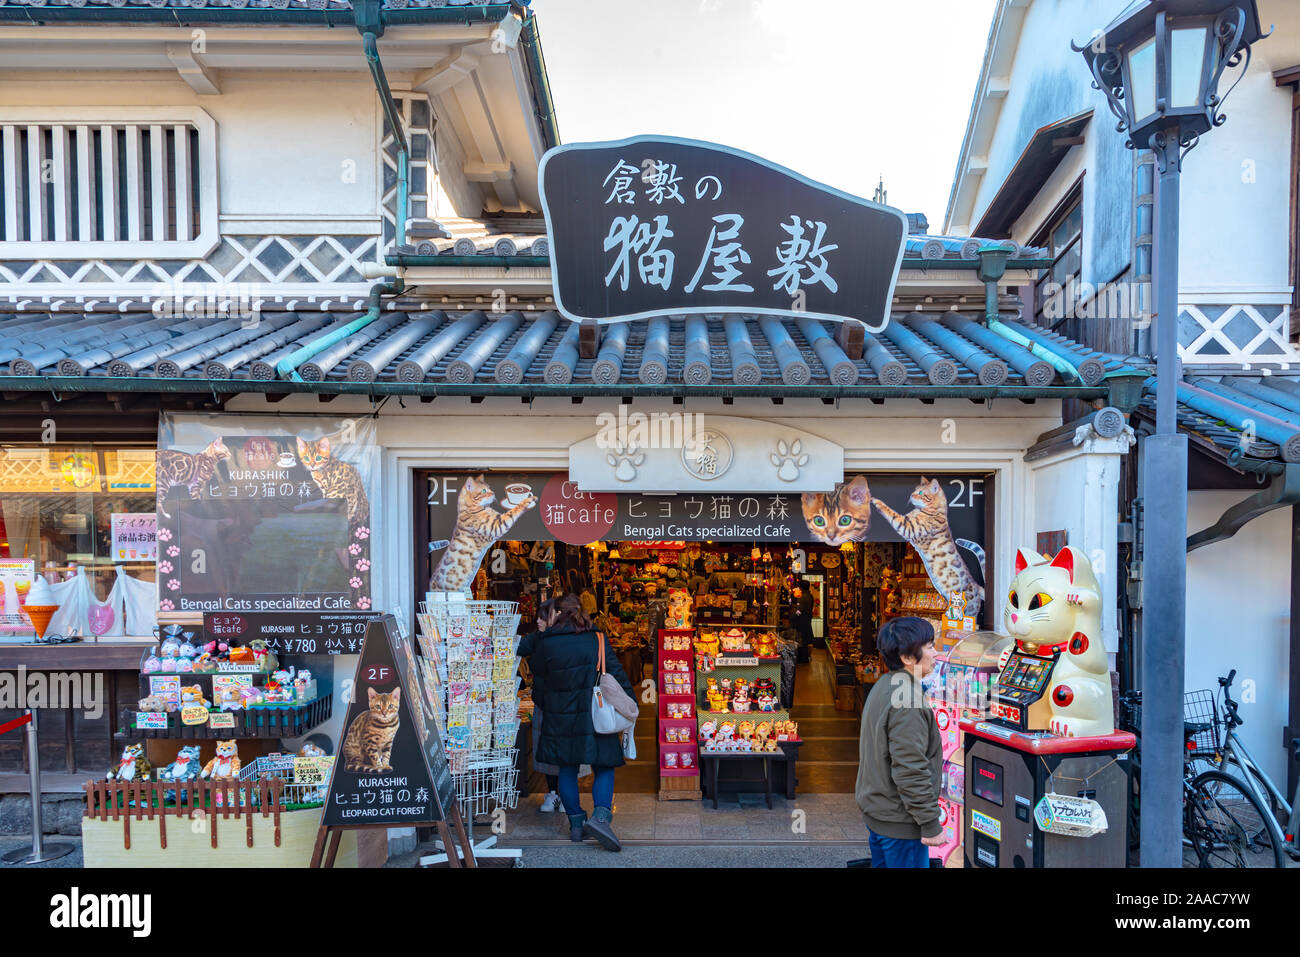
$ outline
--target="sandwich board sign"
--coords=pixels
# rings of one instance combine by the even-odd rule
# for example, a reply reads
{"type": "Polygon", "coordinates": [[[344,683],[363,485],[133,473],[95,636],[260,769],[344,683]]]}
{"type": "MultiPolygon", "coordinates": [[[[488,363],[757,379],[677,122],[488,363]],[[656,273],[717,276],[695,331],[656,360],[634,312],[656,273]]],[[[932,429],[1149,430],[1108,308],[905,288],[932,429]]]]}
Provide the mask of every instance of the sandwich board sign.
{"type": "Polygon", "coordinates": [[[815,182],[757,156],[716,144],[665,136],[640,136],[622,140],[557,146],[543,155],[539,176],[557,310],[571,320],[605,322],[686,314],[762,314],[862,322],[870,332],[880,332],[887,323],[909,228],[903,212],[815,182]]]}
{"type": "Polygon", "coordinates": [[[447,757],[431,715],[409,637],[400,634],[394,616],[386,615],[368,623],[341,740],[334,764],[320,826],[324,828],[429,824],[447,821],[457,803],[447,757]]]}

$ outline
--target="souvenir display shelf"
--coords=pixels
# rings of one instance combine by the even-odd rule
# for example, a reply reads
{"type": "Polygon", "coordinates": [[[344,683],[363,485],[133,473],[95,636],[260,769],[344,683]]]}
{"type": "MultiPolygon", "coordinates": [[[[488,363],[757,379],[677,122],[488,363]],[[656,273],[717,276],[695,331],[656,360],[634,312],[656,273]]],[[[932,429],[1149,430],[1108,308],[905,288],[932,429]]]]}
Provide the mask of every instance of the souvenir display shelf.
{"type": "Polygon", "coordinates": [[[499,808],[514,809],[518,802],[518,750],[515,745],[520,725],[520,687],[517,628],[520,620],[517,601],[469,601],[460,593],[430,593],[427,601],[420,603],[420,664],[431,709],[445,748],[461,811],[468,821],[499,808]]]}
{"type": "MultiPolygon", "coordinates": [[[[781,657],[774,651],[773,636],[735,628],[723,632],[701,627],[695,640],[696,702],[699,714],[698,727],[702,753],[760,754],[765,742],[759,741],[755,750],[755,736],[751,734],[749,751],[739,745],[741,723],[749,722],[755,726],[789,722],[789,711],[780,708],[781,657]],[[745,682],[746,691],[765,685],[770,687],[775,698],[773,710],[762,711],[756,694],[752,697],[746,710],[735,711],[735,696],[738,682],[745,682]],[[728,651],[721,644],[723,634],[735,638],[739,634],[745,642],[745,648],[728,651]],[[735,726],[729,744],[723,745],[722,730],[727,722],[735,726]],[[710,679],[714,681],[715,696],[710,700],[710,679]],[[760,655],[756,651],[774,652],[760,655]]],[[[777,734],[773,730],[767,737],[776,740],[777,734]]]]}
{"type": "Polygon", "coordinates": [[[301,737],[329,719],[332,713],[332,696],[327,686],[316,699],[306,704],[269,707],[256,707],[233,712],[233,727],[212,727],[207,724],[187,725],[183,723],[179,712],[167,713],[168,726],[164,728],[143,728],[135,726],[141,712],[129,710],[124,713],[131,719],[121,734],[134,739],[173,739],[222,740],[234,738],[253,738],[272,739],[301,737]]]}
{"type": "Polygon", "coordinates": [[[174,624],[162,627],[160,644],[147,648],[141,656],[139,681],[140,699],[136,708],[123,709],[122,735],[136,739],[220,740],[257,738],[268,739],[299,737],[328,720],[332,714],[331,685],[297,666],[315,655],[274,655],[259,647],[256,655],[245,646],[234,645],[215,653],[232,657],[213,657],[217,642],[191,644],[199,633],[174,624]],[[186,699],[183,689],[199,688],[198,707],[186,699]],[[237,653],[244,660],[230,660],[237,653]]]}
{"type": "Polygon", "coordinates": [[[660,629],[657,638],[657,705],[658,719],[657,742],[661,800],[699,800],[701,796],[696,737],[696,675],[693,665],[692,628],[660,629]]]}

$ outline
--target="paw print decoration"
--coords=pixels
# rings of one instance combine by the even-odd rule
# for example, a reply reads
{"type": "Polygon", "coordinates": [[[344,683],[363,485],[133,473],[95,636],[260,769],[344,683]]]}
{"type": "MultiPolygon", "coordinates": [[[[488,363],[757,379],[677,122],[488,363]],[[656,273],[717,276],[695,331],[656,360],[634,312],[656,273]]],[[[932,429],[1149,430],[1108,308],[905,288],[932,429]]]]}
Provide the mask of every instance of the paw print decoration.
{"type": "Polygon", "coordinates": [[[606,457],[607,464],[615,469],[614,475],[617,480],[625,482],[635,480],[637,473],[637,468],[645,462],[645,454],[637,449],[636,445],[630,445],[629,447],[615,446],[606,457]]]}
{"type": "Polygon", "coordinates": [[[798,479],[800,474],[800,469],[808,463],[810,456],[806,453],[801,453],[801,441],[797,438],[788,444],[784,439],[777,441],[776,451],[770,454],[770,461],[777,469],[777,476],[781,481],[792,482],[798,479]]]}

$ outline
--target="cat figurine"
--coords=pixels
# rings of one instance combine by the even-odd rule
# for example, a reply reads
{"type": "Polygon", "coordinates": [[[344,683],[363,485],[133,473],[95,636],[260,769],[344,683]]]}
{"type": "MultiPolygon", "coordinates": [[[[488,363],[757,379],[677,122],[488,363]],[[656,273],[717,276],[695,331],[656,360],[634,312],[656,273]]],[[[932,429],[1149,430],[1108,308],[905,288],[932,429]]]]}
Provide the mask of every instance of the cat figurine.
{"type": "Polygon", "coordinates": [[[1061,651],[1048,691],[1051,713],[1049,731],[1068,738],[1110,734],[1114,729],[1109,660],[1101,638],[1102,592],[1090,562],[1081,550],[1067,545],[1049,560],[1030,549],[1020,549],[1016,556],[1014,576],[1003,613],[1005,627],[1023,649],[1033,655],[1061,651]]]}
{"type": "Polygon", "coordinates": [[[866,477],[860,475],[847,482],[842,482],[829,493],[803,493],[801,501],[804,517],[808,530],[816,540],[832,546],[838,546],[846,542],[865,540],[870,522],[872,498],[866,477]]]}
{"type": "Polygon", "coordinates": [[[189,706],[196,706],[209,707],[212,705],[205,696],[201,686],[196,684],[192,686],[180,686],[180,704],[182,708],[189,706]]]}
{"type": "Polygon", "coordinates": [[[158,771],[158,780],[162,781],[179,782],[194,780],[200,775],[200,747],[195,745],[181,747],[178,752],[175,761],[158,771]]]}
{"type": "Polygon", "coordinates": [[[692,606],[692,601],[689,591],[683,589],[669,588],[667,595],[667,616],[665,622],[665,628],[688,628],[692,606]]]}
{"type": "Polygon", "coordinates": [[[430,591],[462,592],[469,586],[488,547],[508,532],[522,514],[536,505],[537,499],[531,493],[517,505],[504,512],[498,512],[491,507],[495,501],[495,494],[485,481],[483,476],[467,477],[458,494],[456,523],[446,550],[431,576],[430,591]]]}
{"type": "Polygon", "coordinates": [[[131,781],[148,781],[152,770],[150,763],[144,755],[144,745],[139,743],[127,745],[124,749],[117,765],[109,769],[106,775],[106,780],[131,781]]]}
{"type": "Polygon", "coordinates": [[[236,742],[232,740],[217,741],[214,757],[206,764],[201,772],[200,777],[205,779],[232,778],[237,777],[242,765],[238,753],[238,747],[236,742]]]}
{"type": "Polygon", "coordinates": [[[969,596],[965,603],[965,614],[976,617],[984,599],[984,590],[974,579],[958,552],[959,545],[976,555],[982,576],[985,568],[985,553],[979,545],[964,539],[954,539],[949,525],[947,499],[938,480],[927,480],[923,477],[908,501],[915,508],[905,515],[898,513],[879,499],[873,499],[874,505],[899,535],[915,549],[922,559],[931,582],[947,601],[952,602],[960,593],[969,596]]]}
{"type": "Polygon", "coordinates": [[[346,503],[349,526],[354,529],[368,522],[369,505],[360,474],[356,467],[332,456],[330,438],[323,437],[314,441],[296,440],[299,460],[307,469],[325,499],[343,499],[346,503]]]}
{"type": "Polygon", "coordinates": [[[169,491],[175,487],[186,487],[190,499],[197,498],[203,485],[210,481],[216,473],[218,461],[231,459],[231,453],[219,436],[198,453],[189,453],[175,450],[159,449],[156,454],[156,500],[158,512],[170,520],[172,516],[167,512],[164,506],[169,491]]]}
{"type": "Polygon", "coordinates": [[[345,770],[353,772],[380,772],[391,771],[390,759],[393,743],[400,725],[400,685],[388,693],[381,693],[372,688],[367,688],[369,708],[356,716],[349,727],[341,749],[345,770]]]}

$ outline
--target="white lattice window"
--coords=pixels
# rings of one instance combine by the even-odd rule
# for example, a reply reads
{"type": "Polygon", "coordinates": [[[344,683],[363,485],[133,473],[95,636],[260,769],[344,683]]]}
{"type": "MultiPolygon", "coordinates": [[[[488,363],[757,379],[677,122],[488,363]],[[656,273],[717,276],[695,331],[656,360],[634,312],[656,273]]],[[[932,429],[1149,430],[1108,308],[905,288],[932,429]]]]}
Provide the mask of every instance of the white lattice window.
{"type": "Polygon", "coordinates": [[[77,258],[94,255],[127,258],[207,254],[217,242],[216,124],[204,110],[191,108],[92,108],[0,108],[0,259],[77,258]]]}

